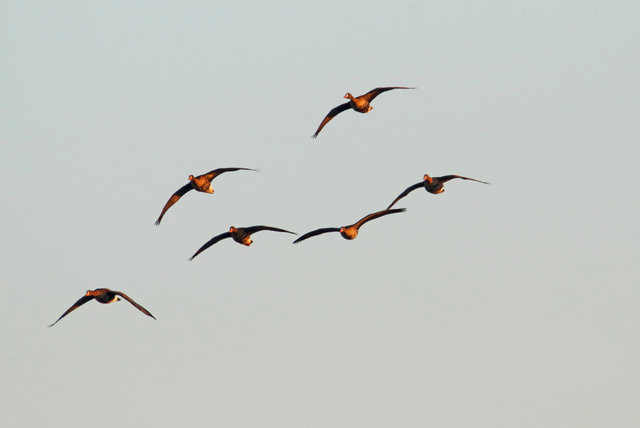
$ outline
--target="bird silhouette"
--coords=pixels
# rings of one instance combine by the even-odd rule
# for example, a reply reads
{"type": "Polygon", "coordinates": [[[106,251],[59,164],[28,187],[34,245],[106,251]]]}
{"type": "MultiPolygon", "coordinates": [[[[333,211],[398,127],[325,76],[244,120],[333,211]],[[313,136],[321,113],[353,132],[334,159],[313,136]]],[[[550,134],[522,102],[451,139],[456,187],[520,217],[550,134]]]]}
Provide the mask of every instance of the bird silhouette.
{"type": "Polygon", "coordinates": [[[246,170],[257,171],[254,169],[233,167],[231,168],[220,168],[198,176],[189,175],[188,179],[190,183],[188,183],[176,191],[169,199],[164,206],[160,215],[154,224],[159,225],[167,210],[174,204],[184,195],[191,190],[196,190],[200,192],[213,194],[214,190],[210,182],[219,175],[223,173],[241,170],[246,170]]]}
{"type": "Polygon", "coordinates": [[[311,138],[316,138],[325,125],[337,115],[346,110],[351,109],[361,113],[367,113],[374,108],[369,103],[379,95],[384,92],[395,89],[416,89],[412,87],[380,87],[372,90],[365,94],[355,98],[351,93],[346,93],[343,97],[351,100],[334,108],[327,114],[316,131],[311,138]]]}
{"type": "Polygon", "coordinates": [[[444,192],[444,183],[450,180],[458,178],[465,180],[469,180],[479,182],[485,184],[490,184],[490,183],[472,178],[455,175],[449,175],[438,177],[432,177],[427,174],[423,175],[423,181],[408,187],[386,208],[389,209],[401,199],[406,196],[411,192],[419,188],[424,187],[426,191],[436,195],[444,192]]]}
{"type": "Polygon", "coordinates": [[[384,210],[369,214],[353,224],[348,226],[324,228],[319,229],[306,233],[292,243],[296,244],[311,237],[330,232],[340,232],[342,237],[348,240],[354,239],[358,234],[360,227],[369,221],[390,214],[402,212],[406,211],[405,207],[400,209],[384,210]]]}
{"type": "Polygon", "coordinates": [[[212,238],[196,251],[196,253],[188,260],[193,260],[197,255],[216,243],[222,240],[230,237],[235,241],[246,246],[250,246],[253,242],[250,237],[253,234],[264,230],[294,234],[296,233],[275,227],[260,225],[248,227],[240,227],[238,228],[231,226],[228,232],[223,233],[212,238]]]}
{"type": "Polygon", "coordinates": [[[112,303],[120,300],[119,296],[130,302],[135,307],[146,315],[156,319],[152,314],[125,294],[123,292],[111,290],[107,288],[99,288],[94,290],[87,290],[84,296],[77,301],[53,323],[48,326],[51,327],[54,325],[64,317],[79,307],[93,299],[101,303],[106,304],[112,303]]]}

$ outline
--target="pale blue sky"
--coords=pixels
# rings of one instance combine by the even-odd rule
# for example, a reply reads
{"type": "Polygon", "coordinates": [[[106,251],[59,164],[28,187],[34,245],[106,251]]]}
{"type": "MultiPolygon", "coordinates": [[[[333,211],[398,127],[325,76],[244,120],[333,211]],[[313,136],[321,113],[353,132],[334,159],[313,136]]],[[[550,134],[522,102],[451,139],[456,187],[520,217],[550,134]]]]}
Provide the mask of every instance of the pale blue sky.
{"type": "Polygon", "coordinates": [[[0,215],[1,354],[0,425],[16,427],[207,426],[236,427],[637,427],[640,386],[639,202],[637,198],[640,101],[640,6],[635,2],[321,2],[311,5],[294,2],[8,2],[0,3],[0,182],[4,203],[0,215]],[[316,228],[349,224],[387,204],[424,175],[460,174],[492,182],[490,186],[458,180],[448,183],[442,196],[416,191],[397,204],[408,212],[369,222],[353,242],[328,234],[294,245],[289,235],[261,232],[250,249],[225,240],[189,262],[188,257],[210,238],[235,226],[266,224],[302,233],[316,228]],[[215,180],[215,195],[190,192],[167,213],[160,228],[153,225],[166,199],[192,175],[227,166],[258,168],[260,172],[228,173],[215,180]],[[415,91],[390,91],[377,98],[371,113],[344,112],[327,125],[316,141],[310,138],[325,114],[349,91],[357,95],[386,85],[417,86],[415,91]],[[46,327],[87,290],[100,287],[123,290],[156,315],[155,322],[124,302],[106,306],[91,301],[50,329],[46,327]]]}

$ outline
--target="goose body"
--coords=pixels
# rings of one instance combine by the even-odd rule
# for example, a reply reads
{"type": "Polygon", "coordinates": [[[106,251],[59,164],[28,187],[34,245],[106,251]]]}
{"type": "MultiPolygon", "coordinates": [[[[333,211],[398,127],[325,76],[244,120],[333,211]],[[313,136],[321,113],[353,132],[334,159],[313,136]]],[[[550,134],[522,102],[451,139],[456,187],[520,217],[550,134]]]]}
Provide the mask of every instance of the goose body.
{"type": "MultiPolygon", "coordinates": [[[[372,110],[374,108],[370,104],[373,98],[369,99],[364,95],[359,97],[355,97],[350,93],[346,93],[344,97],[349,99],[349,107],[356,111],[360,113],[366,113],[372,110]]],[[[382,89],[381,87],[377,89],[382,89]]]]}

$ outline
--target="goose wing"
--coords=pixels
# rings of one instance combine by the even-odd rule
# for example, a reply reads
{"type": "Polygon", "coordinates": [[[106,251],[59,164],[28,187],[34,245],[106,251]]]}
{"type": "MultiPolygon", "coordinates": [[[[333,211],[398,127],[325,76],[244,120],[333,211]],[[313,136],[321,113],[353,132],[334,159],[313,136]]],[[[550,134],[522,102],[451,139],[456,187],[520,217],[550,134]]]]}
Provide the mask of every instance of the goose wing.
{"type": "Polygon", "coordinates": [[[402,198],[408,195],[412,191],[424,186],[424,182],[419,182],[405,189],[387,208],[388,210],[402,198]]]}
{"type": "Polygon", "coordinates": [[[205,177],[210,181],[212,180],[219,175],[226,172],[229,172],[241,170],[247,170],[256,171],[255,169],[238,167],[231,167],[227,168],[219,168],[211,171],[203,175],[203,177],[205,177]]]}
{"type": "Polygon", "coordinates": [[[54,325],[64,317],[77,308],[94,298],[93,296],[87,296],[85,295],[74,303],[70,308],[66,311],[53,323],[48,326],[51,327],[54,325]]]}
{"type": "Polygon", "coordinates": [[[395,89],[416,89],[412,87],[380,87],[372,90],[365,94],[357,98],[365,99],[368,102],[370,102],[379,95],[384,92],[395,89]]]}
{"type": "Polygon", "coordinates": [[[316,138],[325,125],[337,115],[342,112],[350,108],[350,101],[340,105],[332,109],[325,117],[316,131],[312,136],[312,138],[316,138]]]}
{"type": "Polygon", "coordinates": [[[364,224],[369,221],[389,214],[397,213],[406,211],[405,207],[398,209],[388,209],[376,212],[368,215],[364,217],[357,222],[353,225],[357,228],[359,228],[364,224]]]}
{"type": "Polygon", "coordinates": [[[472,178],[456,175],[445,175],[447,176],[437,177],[437,179],[443,183],[453,179],[457,178],[465,180],[469,180],[479,182],[485,184],[490,184],[490,183],[472,178]]]}
{"type": "Polygon", "coordinates": [[[279,228],[268,226],[260,225],[256,225],[258,226],[253,226],[245,228],[246,233],[250,235],[257,232],[265,230],[279,232],[283,232],[292,234],[296,234],[296,233],[286,230],[279,228]]]}
{"type": "Polygon", "coordinates": [[[153,318],[154,319],[156,319],[151,313],[132,299],[124,293],[119,291],[113,291],[116,295],[120,296],[129,302],[135,307],[143,313],[153,318]]]}
{"type": "Polygon", "coordinates": [[[191,256],[189,260],[193,260],[196,256],[211,246],[220,241],[231,236],[230,232],[226,232],[212,238],[196,251],[196,253],[192,256],[191,256]]]}
{"type": "Polygon", "coordinates": [[[185,194],[189,191],[193,189],[193,188],[190,182],[185,185],[176,191],[169,199],[166,203],[158,219],[156,220],[155,225],[159,225],[164,215],[169,208],[174,204],[185,194]]]}
{"type": "Polygon", "coordinates": [[[339,232],[341,228],[337,228],[333,227],[331,228],[323,228],[312,231],[305,234],[300,237],[292,243],[296,244],[311,237],[330,232],[339,232]]]}

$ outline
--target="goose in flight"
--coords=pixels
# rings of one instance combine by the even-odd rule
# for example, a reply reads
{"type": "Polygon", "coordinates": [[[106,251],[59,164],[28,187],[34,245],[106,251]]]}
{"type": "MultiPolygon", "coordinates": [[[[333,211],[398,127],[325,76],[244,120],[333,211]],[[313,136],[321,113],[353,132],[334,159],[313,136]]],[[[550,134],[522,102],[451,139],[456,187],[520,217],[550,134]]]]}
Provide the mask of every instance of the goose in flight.
{"type": "Polygon", "coordinates": [[[325,228],[319,229],[306,233],[292,243],[296,244],[311,237],[330,232],[339,232],[343,238],[350,240],[354,239],[358,235],[359,229],[361,226],[371,220],[390,214],[407,211],[404,207],[399,209],[383,210],[368,215],[351,225],[339,227],[325,228]]]}
{"type": "Polygon", "coordinates": [[[472,178],[455,175],[449,175],[438,177],[432,177],[427,174],[423,175],[423,181],[410,186],[401,193],[386,209],[390,209],[394,204],[414,190],[424,187],[426,191],[436,195],[444,192],[444,183],[450,180],[458,178],[461,179],[474,181],[485,184],[490,184],[490,183],[472,178]]]}
{"type": "Polygon", "coordinates": [[[237,228],[233,226],[230,227],[229,231],[216,236],[211,239],[198,249],[194,255],[188,260],[193,260],[197,255],[216,243],[222,240],[230,237],[235,241],[246,246],[250,246],[253,242],[250,237],[253,234],[264,230],[294,234],[296,233],[279,228],[261,225],[246,227],[241,227],[237,228]]]}
{"type": "Polygon", "coordinates": [[[412,87],[380,87],[372,90],[365,94],[355,98],[351,93],[345,93],[344,98],[351,100],[334,108],[327,114],[316,131],[311,138],[316,138],[325,125],[337,115],[342,112],[351,108],[356,111],[362,113],[368,113],[373,107],[369,104],[377,96],[384,92],[395,89],[416,89],[412,87]]]}
{"type": "Polygon", "coordinates": [[[210,182],[219,175],[223,173],[241,170],[247,170],[256,171],[255,169],[231,167],[233,168],[221,168],[213,170],[205,174],[197,176],[189,175],[188,179],[188,183],[176,191],[169,199],[166,203],[159,217],[154,224],[159,225],[167,210],[181,198],[186,193],[194,189],[198,191],[213,194],[214,190],[210,182]]]}
{"type": "Polygon", "coordinates": [[[155,318],[152,314],[125,294],[123,292],[111,290],[106,288],[99,288],[94,290],[87,290],[84,296],[77,301],[52,324],[48,325],[50,327],[54,325],[64,317],[77,308],[91,300],[94,299],[99,302],[105,304],[112,303],[120,300],[119,296],[128,301],[135,307],[143,313],[148,316],[155,318]]]}

